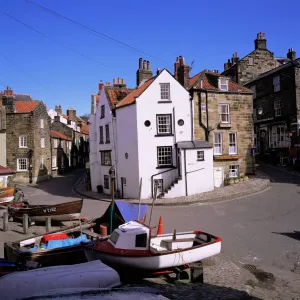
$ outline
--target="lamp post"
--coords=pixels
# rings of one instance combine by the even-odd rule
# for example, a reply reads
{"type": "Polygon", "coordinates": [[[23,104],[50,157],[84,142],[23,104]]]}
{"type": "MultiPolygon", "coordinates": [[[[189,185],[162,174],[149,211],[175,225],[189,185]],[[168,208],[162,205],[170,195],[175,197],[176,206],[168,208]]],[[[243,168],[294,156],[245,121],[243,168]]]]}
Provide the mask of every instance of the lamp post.
{"type": "Polygon", "coordinates": [[[27,153],[29,161],[29,168],[28,166],[29,174],[29,183],[32,183],[32,162],[33,150],[31,149],[29,149],[27,153]]]}
{"type": "Polygon", "coordinates": [[[113,230],[114,212],[114,189],[115,183],[114,185],[115,177],[115,170],[112,165],[112,167],[109,170],[110,179],[111,193],[111,199],[110,216],[110,221],[109,228],[110,234],[111,234],[113,230]]]}

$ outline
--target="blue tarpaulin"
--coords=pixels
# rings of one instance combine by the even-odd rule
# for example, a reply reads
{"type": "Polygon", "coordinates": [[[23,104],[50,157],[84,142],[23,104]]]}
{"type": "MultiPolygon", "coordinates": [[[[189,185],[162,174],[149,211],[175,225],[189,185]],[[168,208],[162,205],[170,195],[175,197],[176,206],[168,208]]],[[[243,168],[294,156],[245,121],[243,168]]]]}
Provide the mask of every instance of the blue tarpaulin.
{"type": "MultiPolygon", "coordinates": [[[[115,200],[115,203],[121,214],[125,222],[133,221],[138,219],[138,204],[129,203],[125,201],[119,200],[115,200]]],[[[148,205],[146,204],[141,204],[140,207],[140,220],[137,221],[141,221],[144,217],[148,209],[148,205]]]]}
{"type": "Polygon", "coordinates": [[[2,258],[0,258],[0,267],[11,267],[15,266],[14,264],[10,262],[6,259],[2,258]]]}

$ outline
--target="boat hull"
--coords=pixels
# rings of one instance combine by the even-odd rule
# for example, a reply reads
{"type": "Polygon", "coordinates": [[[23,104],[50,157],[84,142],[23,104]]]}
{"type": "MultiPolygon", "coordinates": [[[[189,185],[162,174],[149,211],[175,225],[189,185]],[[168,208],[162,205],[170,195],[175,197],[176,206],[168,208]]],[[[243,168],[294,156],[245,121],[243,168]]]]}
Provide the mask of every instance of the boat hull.
{"type": "Polygon", "coordinates": [[[15,187],[8,187],[6,188],[0,188],[0,205],[8,204],[9,203],[14,199],[15,187]]]}
{"type": "Polygon", "coordinates": [[[83,201],[84,200],[74,201],[60,204],[48,205],[29,205],[22,207],[8,207],[8,212],[10,216],[17,219],[21,219],[25,213],[28,215],[31,221],[45,221],[47,217],[51,217],[52,220],[60,221],[64,221],[77,219],[80,217],[83,201]]]}
{"type": "MultiPolygon", "coordinates": [[[[132,256],[114,255],[107,253],[90,250],[91,253],[96,254],[99,259],[104,263],[116,269],[123,269],[130,268],[139,271],[153,271],[151,272],[166,270],[196,262],[215,255],[220,253],[221,249],[221,242],[214,242],[214,243],[191,249],[186,249],[178,250],[172,253],[156,254],[151,254],[148,256],[132,256]]],[[[87,253],[87,257],[89,257],[89,253],[87,253]]]]}

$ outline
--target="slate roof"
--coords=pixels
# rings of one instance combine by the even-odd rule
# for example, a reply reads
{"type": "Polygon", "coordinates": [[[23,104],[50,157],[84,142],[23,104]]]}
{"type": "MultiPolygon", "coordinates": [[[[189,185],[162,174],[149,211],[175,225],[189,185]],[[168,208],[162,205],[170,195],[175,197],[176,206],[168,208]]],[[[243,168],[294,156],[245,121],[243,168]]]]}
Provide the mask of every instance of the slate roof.
{"type": "Polygon", "coordinates": [[[135,102],[135,98],[140,96],[148,87],[151,83],[155,80],[156,76],[149,79],[143,84],[139,87],[135,89],[134,89],[121,101],[117,104],[117,107],[121,107],[129,105],[134,103],[135,102]]]}
{"type": "Polygon", "coordinates": [[[51,136],[52,138],[56,138],[64,140],[71,141],[71,139],[65,135],[57,131],[53,130],[51,130],[51,136]]]}
{"type": "MultiPolygon", "coordinates": [[[[201,72],[190,78],[189,86],[187,89],[195,88],[196,89],[200,89],[211,91],[216,91],[225,92],[221,90],[220,90],[218,86],[218,79],[221,77],[227,77],[225,76],[224,76],[219,73],[212,72],[212,71],[205,70],[201,72]],[[202,87],[201,84],[201,80],[202,82],[202,87]]],[[[239,85],[235,82],[231,80],[228,80],[228,92],[237,92],[252,93],[252,91],[245,87],[239,85]]]]}
{"type": "Polygon", "coordinates": [[[15,103],[16,113],[27,113],[32,112],[39,103],[41,103],[41,101],[18,101],[15,103]]]}
{"type": "Polygon", "coordinates": [[[178,149],[179,148],[184,149],[207,148],[212,148],[212,145],[207,142],[208,141],[200,140],[196,140],[192,141],[187,141],[177,142],[178,149]]]}
{"type": "MultiPolygon", "coordinates": [[[[32,95],[26,94],[14,94],[15,100],[18,101],[33,101],[32,97],[30,96],[32,95]]],[[[0,93],[0,99],[3,95],[3,93],[0,93]]]]}

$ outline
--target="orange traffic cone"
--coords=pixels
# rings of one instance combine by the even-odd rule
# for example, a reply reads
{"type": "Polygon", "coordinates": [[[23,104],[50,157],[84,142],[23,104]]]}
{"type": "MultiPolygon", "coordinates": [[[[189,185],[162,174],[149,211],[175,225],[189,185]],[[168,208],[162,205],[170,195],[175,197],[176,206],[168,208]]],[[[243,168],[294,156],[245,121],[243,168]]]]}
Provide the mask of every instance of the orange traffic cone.
{"type": "Polygon", "coordinates": [[[157,233],[157,235],[163,234],[163,226],[162,217],[160,216],[158,228],[157,233]]]}

